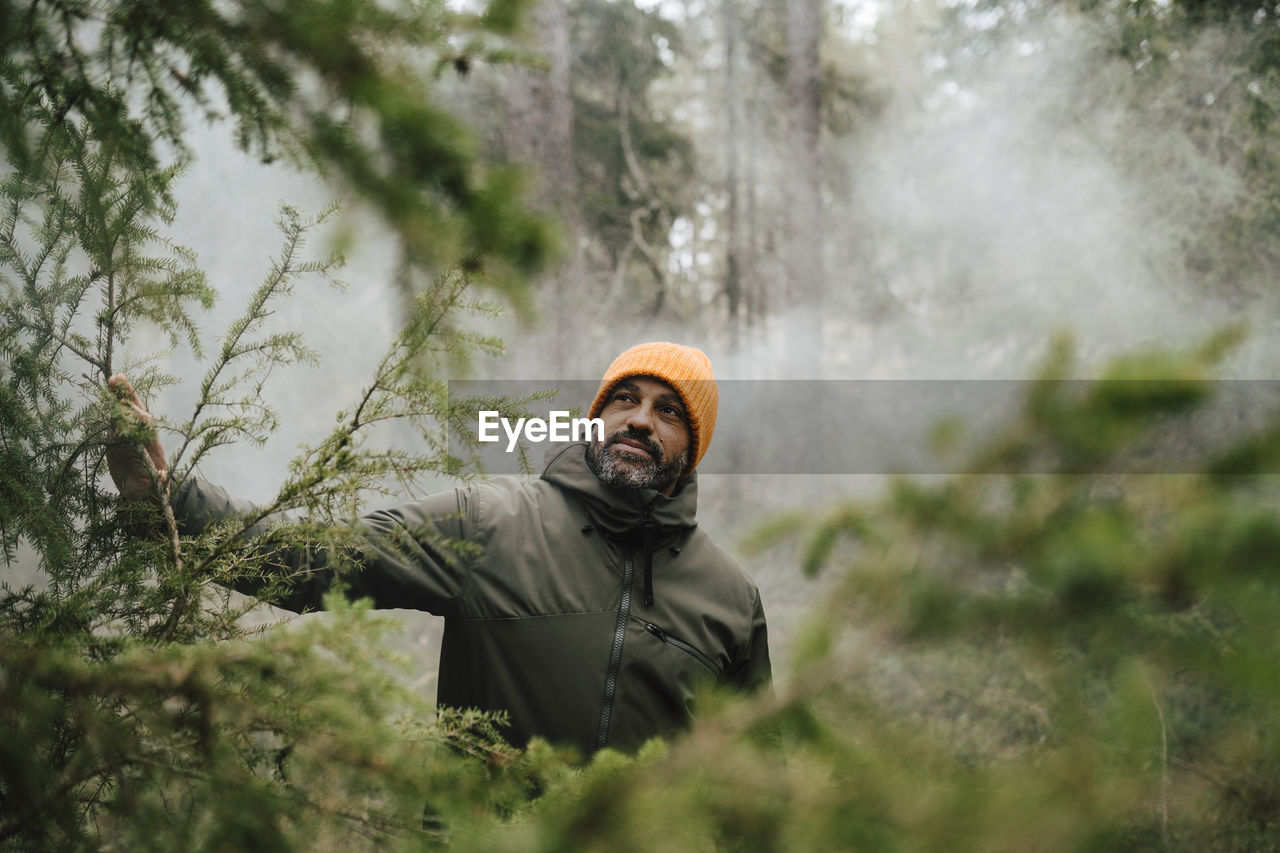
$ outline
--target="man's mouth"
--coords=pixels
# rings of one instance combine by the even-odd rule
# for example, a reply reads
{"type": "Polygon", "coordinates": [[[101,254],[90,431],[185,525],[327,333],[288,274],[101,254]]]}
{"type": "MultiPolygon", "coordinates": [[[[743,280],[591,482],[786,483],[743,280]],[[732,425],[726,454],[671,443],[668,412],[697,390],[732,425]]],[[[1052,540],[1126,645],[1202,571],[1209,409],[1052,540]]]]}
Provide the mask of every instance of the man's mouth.
{"type": "Polygon", "coordinates": [[[657,455],[652,449],[645,444],[637,440],[629,438],[618,438],[611,442],[609,446],[620,447],[626,454],[637,456],[642,454],[651,459],[656,459],[657,455]]]}

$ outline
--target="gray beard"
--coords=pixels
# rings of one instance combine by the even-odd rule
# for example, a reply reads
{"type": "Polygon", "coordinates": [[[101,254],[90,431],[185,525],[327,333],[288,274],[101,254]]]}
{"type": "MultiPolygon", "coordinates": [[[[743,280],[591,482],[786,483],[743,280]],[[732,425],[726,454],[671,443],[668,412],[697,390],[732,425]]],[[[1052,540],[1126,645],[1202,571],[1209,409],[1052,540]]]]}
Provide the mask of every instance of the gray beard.
{"type": "Polygon", "coordinates": [[[587,465],[604,484],[617,487],[644,488],[662,491],[678,480],[688,464],[689,454],[687,447],[678,457],[669,459],[653,458],[643,461],[622,460],[609,444],[627,433],[623,429],[603,441],[594,441],[589,444],[586,453],[587,465]]]}

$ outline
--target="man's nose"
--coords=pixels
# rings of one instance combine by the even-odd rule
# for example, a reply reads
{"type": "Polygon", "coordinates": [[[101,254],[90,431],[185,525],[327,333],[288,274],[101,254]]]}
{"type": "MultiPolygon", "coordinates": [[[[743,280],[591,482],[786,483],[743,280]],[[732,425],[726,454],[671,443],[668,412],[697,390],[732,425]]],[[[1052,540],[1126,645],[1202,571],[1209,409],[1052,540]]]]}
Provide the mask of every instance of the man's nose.
{"type": "Polygon", "coordinates": [[[653,432],[653,409],[652,405],[646,402],[639,405],[632,410],[627,420],[627,425],[636,429],[653,432]]]}

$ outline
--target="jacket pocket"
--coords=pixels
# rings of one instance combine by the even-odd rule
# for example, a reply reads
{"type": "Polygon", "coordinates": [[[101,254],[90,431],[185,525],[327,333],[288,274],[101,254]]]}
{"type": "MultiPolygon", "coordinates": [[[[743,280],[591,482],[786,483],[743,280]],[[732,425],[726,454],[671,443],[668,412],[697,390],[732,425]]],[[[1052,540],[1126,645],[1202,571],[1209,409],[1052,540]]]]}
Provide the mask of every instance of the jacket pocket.
{"type": "Polygon", "coordinates": [[[648,622],[643,622],[646,632],[663,642],[685,653],[697,661],[714,675],[719,676],[720,670],[711,659],[691,644],[672,636],[659,626],[648,622]]]}

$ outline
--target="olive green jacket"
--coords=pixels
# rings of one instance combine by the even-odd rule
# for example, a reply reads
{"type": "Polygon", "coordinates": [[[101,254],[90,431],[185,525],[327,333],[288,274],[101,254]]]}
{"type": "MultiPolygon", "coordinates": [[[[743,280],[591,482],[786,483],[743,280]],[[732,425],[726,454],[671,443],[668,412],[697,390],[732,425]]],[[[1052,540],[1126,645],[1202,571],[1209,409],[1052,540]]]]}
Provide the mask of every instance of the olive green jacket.
{"type": "MultiPolygon", "coordinates": [[[[765,619],[757,588],[729,556],[695,525],[697,474],[683,478],[670,498],[648,489],[615,488],[603,484],[585,463],[585,444],[554,447],[540,479],[494,478],[365,516],[355,523],[362,539],[362,570],[347,577],[352,595],[371,597],[377,607],[419,609],[446,617],[439,669],[438,702],[446,706],[509,712],[510,726],[504,733],[517,746],[534,736],[578,747],[585,756],[605,745],[631,751],[652,736],[670,734],[689,723],[696,685],[709,679],[744,690],[768,683],[770,670],[765,619]],[[444,539],[474,542],[482,550],[462,557],[444,539]],[[646,590],[646,563],[653,576],[646,590]]],[[[252,510],[250,505],[231,500],[223,490],[192,480],[177,491],[174,507],[186,531],[199,531],[212,522],[252,510]]],[[[309,572],[280,605],[296,611],[317,606],[333,578],[323,553],[282,552],[281,560],[308,563],[309,572]]]]}

